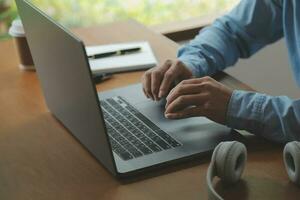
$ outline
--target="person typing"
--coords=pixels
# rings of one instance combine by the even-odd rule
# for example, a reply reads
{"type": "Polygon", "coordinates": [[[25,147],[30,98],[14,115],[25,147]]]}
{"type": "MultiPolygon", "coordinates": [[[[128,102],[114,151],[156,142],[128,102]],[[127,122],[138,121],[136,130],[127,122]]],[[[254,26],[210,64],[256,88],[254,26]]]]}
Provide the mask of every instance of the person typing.
{"type": "Polygon", "coordinates": [[[236,129],[243,129],[273,141],[282,143],[300,139],[300,99],[292,99],[286,96],[275,96],[254,92],[238,90],[234,90],[211,78],[213,74],[235,64],[239,58],[248,58],[267,45],[275,42],[284,37],[287,44],[290,61],[297,84],[300,86],[300,2],[296,0],[242,0],[231,12],[214,21],[213,24],[201,30],[197,36],[186,45],[180,48],[178,52],[177,60],[167,60],[161,65],[146,71],[142,78],[143,89],[146,96],[156,101],[162,98],[167,99],[165,117],[172,119],[200,116],[204,116],[214,121],[236,129]],[[180,83],[174,87],[174,82],[180,83]]]}

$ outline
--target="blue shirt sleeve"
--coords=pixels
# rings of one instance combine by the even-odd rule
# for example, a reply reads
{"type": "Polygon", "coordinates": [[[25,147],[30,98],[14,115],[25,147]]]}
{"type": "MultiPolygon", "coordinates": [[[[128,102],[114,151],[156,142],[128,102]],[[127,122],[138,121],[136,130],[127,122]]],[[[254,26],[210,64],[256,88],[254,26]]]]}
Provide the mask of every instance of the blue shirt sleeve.
{"type": "Polygon", "coordinates": [[[239,129],[243,129],[266,138],[275,142],[284,143],[289,141],[300,140],[300,99],[293,100],[285,96],[279,96],[277,97],[251,92],[235,90],[232,95],[231,99],[228,106],[227,117],[227,125],[232,128],[239,129]]]}
{"type": "Polygon", "coordinates": [[[179,49],[177,57],[187,66],[192,70],[194,76],[199,77],[213,74],[235,64],[239,58],[246,58],[250,56],[266,45],[276,41],[283,36],[282,15],[282,11],[281,0],[242,0],[230,13],[218,19],[210,26],[201,30],[197,36],[186,45],[179,49]]]}
{"type": "MultiPolygon", "coordinates": [[[[201,30],[199,34],[189,43],[178,50],[178,58],[190,68],[195,76],[199,77],[213,74],[235,64],[239,58],[245,58],[249,57],[263,47],[280,39],[283,35],[283,15],[282,0],[242,0],[230,13],[218,19],[210,26],[201,30]]],[[[285,142],[295,140],[300,140],[300,100],[293,100],[285,96],[274,97],[269,95],[245,91],[235,90],[232,94],[227,113],[227,125],[232,128],[243,129],[277,142],[285,142]]]]}

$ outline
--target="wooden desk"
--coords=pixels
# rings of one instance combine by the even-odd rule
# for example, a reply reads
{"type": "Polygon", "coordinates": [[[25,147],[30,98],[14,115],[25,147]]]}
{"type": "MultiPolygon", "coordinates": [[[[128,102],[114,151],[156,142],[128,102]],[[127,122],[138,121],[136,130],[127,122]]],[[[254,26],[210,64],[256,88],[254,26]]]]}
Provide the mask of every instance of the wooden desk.
{"type": "MultiPolygon", "coordinates": [[[[138,181],[127,183],[122,183],[113,177],[58,123],[47,109],[42,94],[35,72],[23,72],[18,69],[17,64],[18,63],[12,41],[0,42],[0,199],[7,200],[20,199],[24,200],[35,199],[39,200],[44,199],[67,199],[74,200],[78,199],[133,200],[176,199],[180,200],[207,199],[207,195],[205,183],[205,177],[209,159],[205,158],[202,163],[196,165],[191,162],[167,168],[138,181]]],[[[300,190],[289,182],[282,161],[282,148],[254,138],[250,138],[246,141],[249,151],[249,157],[243,180],[238,185],[225,190],[219,187],[220,191],[229,199],[297,199],[300,195],[300,190]]],[[[142,40],[149,40],[159,61],[169,58],[174,58],[178,45],[160,35],[153,33],[146,28],[134,22],[130,21],[74,31],[88,44],[102,44],[106,43],[142,40]]],[[[97,86],[97,90],[105,90],[138,82],[143,72],[133,72],[115,75],[112,79],[97,86]]],[[[218,78],[223,82],[235,87],[247,87],[231,77],[221,74],[218,78]]]]}

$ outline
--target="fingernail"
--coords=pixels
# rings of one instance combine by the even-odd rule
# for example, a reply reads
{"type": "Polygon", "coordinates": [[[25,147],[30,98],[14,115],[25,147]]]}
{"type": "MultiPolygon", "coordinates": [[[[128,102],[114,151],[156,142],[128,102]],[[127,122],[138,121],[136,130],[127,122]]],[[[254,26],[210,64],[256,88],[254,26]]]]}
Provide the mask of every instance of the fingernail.
{"type": "Polygon", "coordinates": [[[166,98],[166,100],[168,100],[170,95],[167,95],[166,98]]]}
{"type": "Polygon", "coordinates": [[[166,101],[165,107],[166,109],[169,105],[169,101],[166,101]]]}
{"type": "Polygon", "coordinates": [[[165,118],[172,119],[176,118],[176,115],[169,113],[165,115],[167,117],[165,118]]]}
{"type": "Polygon", "coordinates": [[[163,94],[162,90],[161,92],[160,90],[158,97],[161,98],[162,98],[163,94]]]}

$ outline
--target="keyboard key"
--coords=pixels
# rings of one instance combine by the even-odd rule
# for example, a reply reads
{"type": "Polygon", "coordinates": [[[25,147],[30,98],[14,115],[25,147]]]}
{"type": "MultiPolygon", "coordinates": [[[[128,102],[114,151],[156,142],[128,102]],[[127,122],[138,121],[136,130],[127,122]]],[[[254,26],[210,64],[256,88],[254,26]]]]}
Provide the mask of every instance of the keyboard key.
{"type": "Polygon", "coordinates": [[[168,149],[176,147],[182,145],[174,139],[163,131],[131,105],[122,98],[120,97],[115,97],[101,101],[101,105],[104,118],[106,123],[106,127],[111,141],[112,147],[114,152],[119,155],[122,159],[127,160],[150,154],[154,152],[159,152],[164,149],[168,149]]]}
{"type": "Polygon", "coordinates": [[[120,156],[123,160],[128,160],[133,158],[133,156],[129,153],[122,147],[112,138],[110,136],[110,141],[114,152],[120,156]]]}

